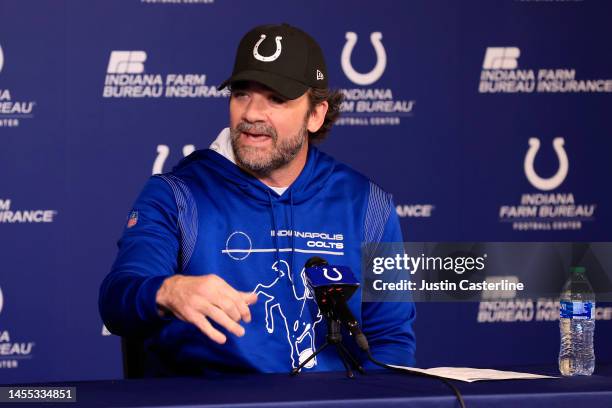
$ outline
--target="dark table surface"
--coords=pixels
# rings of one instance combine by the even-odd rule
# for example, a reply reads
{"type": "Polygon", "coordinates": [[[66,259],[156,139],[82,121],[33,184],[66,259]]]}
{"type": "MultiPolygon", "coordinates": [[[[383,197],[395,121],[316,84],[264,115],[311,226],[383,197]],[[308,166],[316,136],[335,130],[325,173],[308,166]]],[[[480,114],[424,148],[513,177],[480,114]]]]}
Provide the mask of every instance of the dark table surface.
{"type": "MultiPolygon", "coordinates": [[[[75,386],[77,390],[77,402],[60,404],[46,403],[39,406],[88,407],[115,406],[130,407],[333,407],[381,407],[459,407],[454,395],[448,386],[435,379],[413,377],[387,371],[370,371],[365,375],[358,375],[353,379],[347,379],[343,372],[304,373],[294,377],[284,374],[222,375],[204,378],[166,378],[29,384],[39,386],[75,386]]],[[[589,408],[612,408],[612,366],[598,366],[593,376],[551,379],[496,381],[485,381],[470,383],[452,381],[462,393],[468,408],[481,407],[536,407],[541,408],[570,407],[589,408]]],[[[540,374],[559,375],[555,367],[513,367],[507,369],[540,374]]]]}

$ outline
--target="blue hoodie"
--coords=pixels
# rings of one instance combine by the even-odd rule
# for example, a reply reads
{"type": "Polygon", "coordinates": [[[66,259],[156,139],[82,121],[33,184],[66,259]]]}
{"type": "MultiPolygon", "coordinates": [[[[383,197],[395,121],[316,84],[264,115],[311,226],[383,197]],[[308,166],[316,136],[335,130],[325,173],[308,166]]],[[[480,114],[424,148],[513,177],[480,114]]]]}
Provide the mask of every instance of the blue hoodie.
{"type": "MultiPolygon", "coordinates": [[[[127,225],[118,243],[119,251],[111,271],[102,283],[99,300],[100,313],[107,327],[113,334],[146,338],[146,375],[203,374],[210,371],[235,371],[286,372],[298,365],[325,341],[326,324],[305,284],[304,264],[312,256],[322,257],[332,264],[350,266],[357,279],[361,280],[361,243],[366,242],[402,242],[402,235],[391,197],[367,178],[310,145],[306,166],[291,186],[281,196],[235,165],[228,132],[226,128],[209,149],[197,151],[181,161],[170,173],[151,177],[130,212],[127,225]],[[227,344],[219,345],[210,340],[193,325],[172,317],[159,317],[155,303],[156,293],[166,278],[176,273],[195,276],[215,273],[237,290],[257,292],[259,301],[251,307],[252,322],[245,325],[246,333],[242,338],[231,335],[214,323],[215,327],[227,334],[227,344]]],[[[415,316],[414,303],[362,303],[359,289],[349,301],[349,306],[360,323],[376,358],[389,364],[414,365],[415,339],[412,326],[415,316]]],[[[328,348],[307,365],[307,370],[342,370],[343,366],[332,348],[328,348]]],[[[344,342],[361,361],[366,361],[345,332],[344,342]]]]}

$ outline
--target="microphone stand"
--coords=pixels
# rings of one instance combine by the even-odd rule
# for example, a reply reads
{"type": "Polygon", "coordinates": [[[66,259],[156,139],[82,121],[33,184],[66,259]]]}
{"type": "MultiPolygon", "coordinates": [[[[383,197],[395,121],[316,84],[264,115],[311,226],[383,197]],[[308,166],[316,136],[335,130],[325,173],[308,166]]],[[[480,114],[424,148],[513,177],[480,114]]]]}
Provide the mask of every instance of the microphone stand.
{"type": "Polygon", "coordinates": [[[366,374],[363,368],[342,343],[341,325],[339,321],[332,319],[328,319],[328,329],[326,337],[326,342],[305,360],[296,368],[292,369],[291,375],[297,375],[304,366],[330,345],[334,345],[336,349],[337,353],[345,368],[347,377],[350,378],[354,378],[354,374],[351,368],[351,366],[362,374],[366,374]]]}

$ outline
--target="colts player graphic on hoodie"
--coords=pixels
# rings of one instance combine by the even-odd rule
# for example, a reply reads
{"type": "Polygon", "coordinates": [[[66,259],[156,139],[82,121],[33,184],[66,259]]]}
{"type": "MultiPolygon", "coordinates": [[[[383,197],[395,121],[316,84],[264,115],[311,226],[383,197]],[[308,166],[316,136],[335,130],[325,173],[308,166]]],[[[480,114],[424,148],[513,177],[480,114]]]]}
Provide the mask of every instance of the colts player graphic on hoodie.
{"type": "MultiPolygon", "coordinates": [[[[101,286],[99,305],[105,325],[111,332],[123,336],[136,336],[145,339],[147,375],[178,374],[201,374],[210,371],[240,371],[287,372],[309,356],[325,342],[326,324],[305,284],[304,264],[312,256],[323,257],[333,264],[350,266],[357,279],[361,279],[361,243],[366,242],[402,242],[401,230],[390,195],[362,175],[333,159],[313,146],[309,147],[307,163],[298,178],[280,195],[235,165],[228,129],[224,129],[209,149],[199,150],[182,160],[171,173],[151,177],[130,212],[130,220],[118,244],[119,252],[111,271],[101,286]],[[240,338],[228,334],[226,344],[220,345],[210,340],[193,325],[172,317],[159,317],[155,300],[156,294],[164,279],[176,273],[193,276],[216,274],[238,291],[255,291],[259,301],[251,306],[252,322],[245,325],[246,333],[240,338]]],[[[360,288],[347,303],[360,323],[376,358],[389,364],[414,365],[415,339],[412,325],[415,315],[414,303],[362,303],[360,288]]],[[[331,347],[309,362],[306,370],[343,370],[342,364],[331,347]]],[[[347,335],[344,343],[363,361],[363,357],[347,335]]]]}

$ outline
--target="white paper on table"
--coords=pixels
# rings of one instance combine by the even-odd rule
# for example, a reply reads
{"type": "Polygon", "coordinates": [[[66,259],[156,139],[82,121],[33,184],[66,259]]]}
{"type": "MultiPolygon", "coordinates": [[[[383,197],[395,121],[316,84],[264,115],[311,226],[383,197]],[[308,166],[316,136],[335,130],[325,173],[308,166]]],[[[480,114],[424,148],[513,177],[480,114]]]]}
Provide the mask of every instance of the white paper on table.
{"type": "Polygon", "coordinates": [[[491,369],[485,369],[462,367],[440,367],[425,369],[421,369],[412,367],[396,366],[392,365],[392,367],[399,368],[407,371],[411,371],[425,373],[445,378],[450,379],[468,382],[472,382],[486,380],[505,380],[528,379],[543,379],[558,378],[558,377],[534,374],[509,371],[503,371],[491,369]]]}

